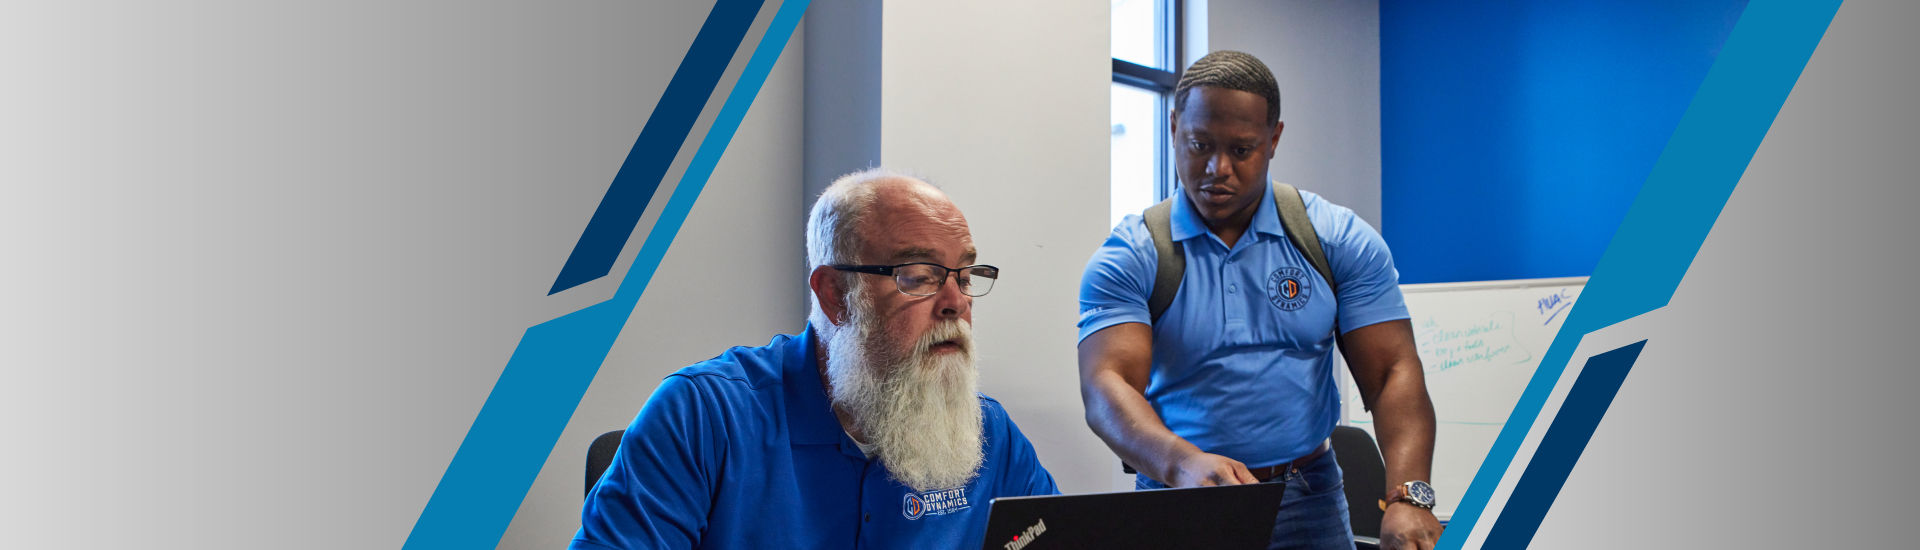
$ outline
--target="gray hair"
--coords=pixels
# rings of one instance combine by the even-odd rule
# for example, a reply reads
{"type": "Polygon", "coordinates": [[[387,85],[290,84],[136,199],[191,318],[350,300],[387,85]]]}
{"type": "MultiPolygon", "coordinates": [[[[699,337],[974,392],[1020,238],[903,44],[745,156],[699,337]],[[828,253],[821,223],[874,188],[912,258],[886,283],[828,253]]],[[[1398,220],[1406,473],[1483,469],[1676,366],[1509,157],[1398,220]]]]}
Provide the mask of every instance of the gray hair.
{"type": "MultiPolygon", "coordinates": [[[[918,179],[881,168],[871,168],[842,176],[827,187],[815,203],[810,213],[806,228],[806,245],[809,270],[825,265],[859,263],[858,252],[860,245],[856,230],[871,211],[878,194],[878,182],[894,179],[918,179]]],[[[828,331],[834,328],[821,309],[818,296],[812,296],[809,320],[816,330],[828,331]]],[[[845,287],[851,291],[859,288],[859,280],[851,277],[851,273],[840,273],[845,287]]]]}

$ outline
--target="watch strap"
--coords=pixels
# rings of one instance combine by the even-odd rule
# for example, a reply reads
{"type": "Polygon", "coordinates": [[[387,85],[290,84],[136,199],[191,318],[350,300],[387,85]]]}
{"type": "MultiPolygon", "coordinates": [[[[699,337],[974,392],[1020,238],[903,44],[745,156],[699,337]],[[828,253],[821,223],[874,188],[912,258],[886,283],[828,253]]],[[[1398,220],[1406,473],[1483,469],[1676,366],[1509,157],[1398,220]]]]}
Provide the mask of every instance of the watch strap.
{"type": "Polygon", "coordinates": [[[1386,497],[1378,501],[1380,510],[1384,512],[1391,503],[1398,502],[1405,502],[1416,507],[1427,510],[1432,510],[1431,505],[1423,505],[1411,497],[1408,493],[1406,484],[1391,487],[1386,497]]]}

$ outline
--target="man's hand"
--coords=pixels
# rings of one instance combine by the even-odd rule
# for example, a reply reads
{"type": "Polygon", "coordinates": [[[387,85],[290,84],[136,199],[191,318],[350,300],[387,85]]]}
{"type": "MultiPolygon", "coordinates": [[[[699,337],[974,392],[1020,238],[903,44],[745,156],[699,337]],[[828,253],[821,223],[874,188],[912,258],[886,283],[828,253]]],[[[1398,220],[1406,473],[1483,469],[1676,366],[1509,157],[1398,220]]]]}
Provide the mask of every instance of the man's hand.
{"type": "Polygon", "coordinates": [[[1209,454],[1170,431],[1143,395],[1151,373],[1152,335],[1150,326],[1143,323],[1124,323],[1100,330],[1086,337],[1079,345],[1079,362],[1082,383],[1081,391],[1088,424],[1122,459],[1150,477],[1173,487],[1189,487],[1251,483],[1256,481],[1243,463],[1219,455],[1209,454]]]}
{"type": "Polygon", "coordinates": [[[1168,486],[1178,488],[1259,483],[1243,463],[1221,455],[1200,452],[1191,454],[1181,459],[1175,464],[1172,479],[1168,480],[1168,486]]]}
{"type": "Polygon", "coordinates": [[[1437,518],[1430,511],[1405,502],[1390,502],[1387,507],[1381,523],[1380,538],[1380,547],[1384,550],[1428,550],[1433,549],[1442,530],[1437,518]]]}

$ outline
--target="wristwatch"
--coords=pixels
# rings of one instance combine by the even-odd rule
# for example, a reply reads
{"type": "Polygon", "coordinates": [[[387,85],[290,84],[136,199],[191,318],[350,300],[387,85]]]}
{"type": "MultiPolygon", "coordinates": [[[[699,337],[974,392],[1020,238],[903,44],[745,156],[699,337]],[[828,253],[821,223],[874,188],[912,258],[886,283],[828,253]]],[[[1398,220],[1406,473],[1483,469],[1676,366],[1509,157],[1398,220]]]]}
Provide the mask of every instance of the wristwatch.
{"type": "Polygon", "coordinates": [[[1420,508],[1430,510],[1434,507],[1436,500],[1434,490],[1427,482],[1416,480],[1406,482],[1399,486],[1392,487],[1385,499],[1379,502],[1380,509],[1384,512],[1390,503],[1403,501],[1420,508]]]}

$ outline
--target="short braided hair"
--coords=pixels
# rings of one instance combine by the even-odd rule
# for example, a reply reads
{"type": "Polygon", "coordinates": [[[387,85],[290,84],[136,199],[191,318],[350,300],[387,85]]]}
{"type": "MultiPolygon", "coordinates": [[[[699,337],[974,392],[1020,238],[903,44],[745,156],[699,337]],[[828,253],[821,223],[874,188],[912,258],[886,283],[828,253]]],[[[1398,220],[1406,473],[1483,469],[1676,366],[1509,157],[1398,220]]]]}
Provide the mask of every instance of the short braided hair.
{"type": "Polygon", "coordinates": [[[1252,55],[1240,51],[1222,50],[1209,53],[1188,67],[1179,78],[1173,93],[1173,113],[1177,118],[1184,109],[1184,103],[1189,90],[1195,87],[1202,86],[1243,91],[1259,95],[1265,98],[1268,107],[1267,122],[1270,126],[1278,122],[1280,115],[1280,94],[1276,80],[1266,65],[1252,55]]]}

